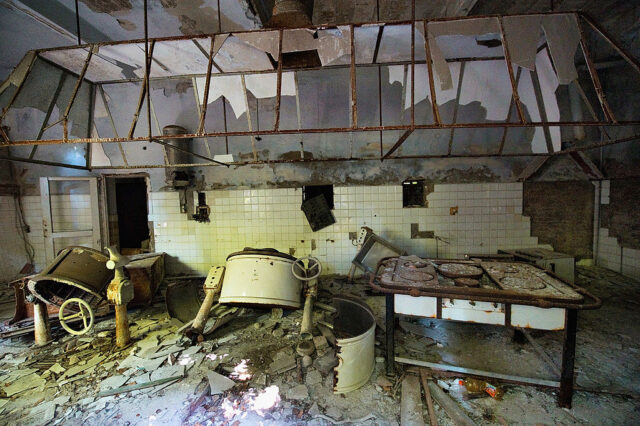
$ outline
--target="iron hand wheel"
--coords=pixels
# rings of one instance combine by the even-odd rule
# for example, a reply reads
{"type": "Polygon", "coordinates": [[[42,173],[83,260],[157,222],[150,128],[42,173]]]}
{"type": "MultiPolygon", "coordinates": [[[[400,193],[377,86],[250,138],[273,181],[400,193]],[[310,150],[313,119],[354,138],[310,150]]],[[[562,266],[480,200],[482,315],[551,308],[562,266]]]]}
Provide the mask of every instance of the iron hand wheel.
{"type": "Polygon", "coordinates": [[[87,302],[79,298],[70,298],[63,303],[60,307],[58,317],[61,325],[67,332],[73,335],[83,335],[92,329],[94,324],[94,312],[87,302]],[[66,323],[71,320],[78,319],[79,317],[82,321],[83,328],[79,330],[75,330],[66,323]],[[77,304],[77,312],[67,315],[65,313],[65,308],[72,304],[77,304]]]}
{"type": "Polygon", "coordinates": [[[292,272],[295,277],[300,280],[304,281],[308,281],[312,280],[316,278],[321,274],[322,268],[320,261],[314,257],[308,256],[296,259],[292,266],[292,272]]]}

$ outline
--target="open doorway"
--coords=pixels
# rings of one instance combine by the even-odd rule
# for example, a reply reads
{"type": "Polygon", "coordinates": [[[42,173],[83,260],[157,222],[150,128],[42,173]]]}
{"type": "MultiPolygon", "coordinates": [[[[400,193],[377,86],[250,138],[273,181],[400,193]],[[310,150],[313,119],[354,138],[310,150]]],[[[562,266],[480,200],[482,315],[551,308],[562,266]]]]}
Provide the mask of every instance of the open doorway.
{"type": "Polygon", "coordinates": [[[107,209],[109,221],[109,241],[111,245],[116,245],[122,254],[127,255],[137,254],[152,251],[150,236],[148,217],[148,177],[139,175],[130,176],[106,176],[106,187],[107,209]]]}

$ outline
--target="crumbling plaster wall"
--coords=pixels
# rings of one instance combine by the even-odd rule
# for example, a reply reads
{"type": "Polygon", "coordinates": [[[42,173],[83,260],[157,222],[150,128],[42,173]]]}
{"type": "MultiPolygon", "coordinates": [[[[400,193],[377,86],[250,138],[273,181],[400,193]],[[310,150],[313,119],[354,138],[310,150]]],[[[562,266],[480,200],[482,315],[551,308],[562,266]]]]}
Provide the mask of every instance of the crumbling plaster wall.
{"type": "Polygon", "coordinates": [[[606,180],[596,183],[599,190],[595,202],[600,204],[600,213],[596,220],[599,224],[594,233],[597,253],[596,258],[597,264],[621,273],[627,276],[640,280],[640,217],[637,207],[640,202],[640,179],[626,179],[606,180]]]}
{"type": "Polygon", "coordinates": [[[546,243],[552,245],[555,250],[575,256],[577,259],[592,258],[593,235],[594,193],[594,186],[589,181],[567,181],[565,182],[525,182],[523,193],[523,211],[526,216],[531,217],[531,233],[539,238],[540,243],[546,243]]]}

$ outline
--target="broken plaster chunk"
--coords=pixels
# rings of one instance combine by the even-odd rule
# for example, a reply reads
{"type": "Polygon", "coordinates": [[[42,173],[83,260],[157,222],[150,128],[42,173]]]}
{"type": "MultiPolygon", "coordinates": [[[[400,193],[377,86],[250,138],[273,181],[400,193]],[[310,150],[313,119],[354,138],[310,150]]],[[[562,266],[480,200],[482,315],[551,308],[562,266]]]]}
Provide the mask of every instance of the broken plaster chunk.
{"type": "Polygon", "coordinates": [[[213,395],[220,394],[232,388],[235,384],[235,382],[227,377],[215,372],[211,371],[207,373],[207,376],[210,387],[210,394],[213,395]]]}
{"type": "Polygon", "coordinates": [[[328,347],[328,343],[326,338],[324,336],[320,335],[313,338],[313,342],[315,346],[316,350],[319,354],[323,353],[328,347]]]}
{"type": "Polygon", "coordinates": [[[172,377],[179,376],[183,376],[184,378],[185,372],[185,365],[175,365],[173,366],[169,366],[161,368],[151,372],[150,379],[152,381],[160,380],[172,377]]]}
{"type": "MultiPolygon", "coordinates": [[[[97,355],[92,358],[85,363],[87,364],[81,365],[76,365],[71,367],[67,370],[64,373],[61,377],[62,379],[66,379],[86,370],[92,369],[107,357],[101,355],[97,355]]],[[[72,365],[74,364],[69,364],[72,365]]]]}
{"type": "Polygon", "coordinates": [[[279,374],[290,370],[296,367],[296,360],[294,354],[288,354],[286,355],[282,355],[278,357],[270,364],[269,371],[270,374],[279,374]]]}
{"type": "Polygon", "coordinates": [[[100,383],[100,390],[101,392],[112,389],[118,388],[125,384],[129,377],[124,375],[118,375],[116,376],[112,376],[105,379],[100,383]]]}
{"type": "Polygon", "coordinates": [[[7,398],[12,396],[31,389],[42,387],[46,384],[46,380],[42,378],[39,375],[32,373],[17,380],[9,386],[0,389],[0,393],[4,394],[7,398]]]}
{"type": "Polygon", "coordinates": [[[310,355],[306,355],[302,357],[302,362],[301,360],[302,366],[302,367],[306,368],[312,365],[313,361],[313,360],[310,355]]]}
{"type": "Polygon", "coordinates": [[[308,398],[309,396],[307,387],[303,384],[300,384],[288,390],[286,396],[287,394],[287,399],[296,400],[304,400],[308,398]]]}
{"type": "Polygon", "coordinates": [[[233,335],[226,336],[222,338],[218,339],[217,343],[220,344],[226,343],[235,339],[236,337],[236,336],[232,334],[233,335]]]}
{"type": "Polygon", "coordinates": [[[310,370],[306,375],[305,379],[305,383],[309,386],[313,386],[314,385],[322,382],[322,377],[321,373],[317,370],[313,369],[315,370],[310,370]]]}

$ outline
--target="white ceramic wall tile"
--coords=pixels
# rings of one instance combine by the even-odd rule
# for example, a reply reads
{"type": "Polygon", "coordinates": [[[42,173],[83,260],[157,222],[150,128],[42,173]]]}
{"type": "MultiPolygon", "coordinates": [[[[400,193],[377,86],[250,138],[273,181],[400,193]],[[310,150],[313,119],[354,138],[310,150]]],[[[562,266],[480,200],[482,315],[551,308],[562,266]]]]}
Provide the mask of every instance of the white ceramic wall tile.
{"type": "MultiPolygon", "coordinates": [[[[8,281],[15,277],[27,261],[24,244],[18,230],[15,204],[12,196],[0,196],[0,260],[0,281],[8,281]]],[[[44,240],[42,224],[42,210],[39,196],[26,196],[21,198],[25,216],[25,220],[30,229],[27,238],[35,252],[34,261],[36,270],[41,270],[44,266],[45,261],[44,254],[44,240]]]]}
{"type": "Polygon", "coordinates": [[[538,245],[537,237],[530,237],[530,219],[522,215],[522,183],[507,184],[485,184],[435,185],[434,192],[428,195],[429,208],[402,208],[402,186],[374,186],[334,187],[334,196],[336,224],[314,233],[310,228],[300,208],[301,189],[241,190],[207,191],[207,201],[211,209],[211,223],[201,224],[187,220],[186,215],[179,212],[177,192],[152,193],[150,197],[150,220],[154,222],[156,249],[170,254],[168,265],[170,273],[184,272],[205,274],[212,265],[224,264],[227,254],[248,247],[273,247],[284,252],[294,251],[296,256],[311,255],[319,257],[324,264],[326,273],[347,273],[357,249],[348,237],[349,232],[357,232],[361,226],[369,226],[379,235],[411,253],[423,256],[452,258],[461,257],[466,253],[495,253],[498,248],[532,247],[538,245]],[[420,231],[433,231],[442,240],[426,239],[410,239],[411,223],[418,223],[420,231]],[[450,215],[451,207],[458,207],[458,214],[450,215]]]}

